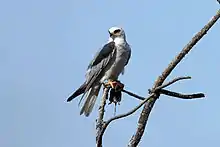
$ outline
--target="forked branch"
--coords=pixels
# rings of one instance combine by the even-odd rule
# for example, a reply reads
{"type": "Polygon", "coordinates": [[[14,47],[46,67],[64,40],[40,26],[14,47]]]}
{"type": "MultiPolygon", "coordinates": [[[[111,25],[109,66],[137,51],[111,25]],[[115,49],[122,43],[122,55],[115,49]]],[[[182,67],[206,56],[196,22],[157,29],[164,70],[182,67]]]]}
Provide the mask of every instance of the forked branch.
{"type": "MultiPolygon", "coordinates": [[[[162,85],[165,80],[170,74],[177,65],[193,47],[208,31],[215,23],[220,17],[220,10],[218,10],[215,16],[213,16],[211,20],[195,35],[192,39],[182,50],[171,62],[168,66],[157,79],[155,82],[153,87],[152,90],[154,90],[158,87],[162,85]]],[[[132,137],[128,145],[130,147],[136,147],[140,141],[142,137],[145,130],[148,119],[151,111],[157,99],[159,98],[160,94],[158,94],[153,96],[153,100],[150,106],[148,103],[145,104],[143,109],[141,113],[139,118],[138,123],[137,129],[135,133],[132,137]]]]}

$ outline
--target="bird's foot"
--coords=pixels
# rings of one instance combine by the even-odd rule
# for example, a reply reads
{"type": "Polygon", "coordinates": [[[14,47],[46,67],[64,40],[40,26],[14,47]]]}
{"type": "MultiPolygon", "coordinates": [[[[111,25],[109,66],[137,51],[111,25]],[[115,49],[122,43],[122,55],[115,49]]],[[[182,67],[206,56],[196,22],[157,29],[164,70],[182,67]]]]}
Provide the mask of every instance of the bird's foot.
{"type": "Polygon", "coordinates": [[[123,90],[124,86],[124,84],[123,84],[119,81],[118,80],[112,81],[114,80],[109,80],[106,84],[105,82],[105,86],[110,87],[113,89],[117,90],[115,91],[119,91],[123,90]]]}

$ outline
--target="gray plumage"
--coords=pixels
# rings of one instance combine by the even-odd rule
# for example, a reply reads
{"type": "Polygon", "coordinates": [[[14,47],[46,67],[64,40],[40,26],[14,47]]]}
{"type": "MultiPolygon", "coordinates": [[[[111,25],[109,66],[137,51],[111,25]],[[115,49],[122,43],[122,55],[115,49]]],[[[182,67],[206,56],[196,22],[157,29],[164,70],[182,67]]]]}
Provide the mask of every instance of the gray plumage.
{"type": "Polygon", "coordinates": [[[81,94],[83,94],[83,95],[80,101],[80,103],[82,99],[85,99],[84,105],[81,109],[80,114],[85,114],[85,116],[89,116],[93,108],[100,90],[102,83],[103,83],[107,80],[117,80],[119,75],[124,72],[124,67],[127,65],[131,55],[131,50],[129,45],[126,41],[126,38],[125,33],[123,29],[118,27],[113,27],[109,29],[110,39],[109,37],[109,42],[105,45],[103,47],[95,56],[94,58],[89,65],[87,69],[85,82],[66,100],[70,101],[76,97],[81,94]]]}

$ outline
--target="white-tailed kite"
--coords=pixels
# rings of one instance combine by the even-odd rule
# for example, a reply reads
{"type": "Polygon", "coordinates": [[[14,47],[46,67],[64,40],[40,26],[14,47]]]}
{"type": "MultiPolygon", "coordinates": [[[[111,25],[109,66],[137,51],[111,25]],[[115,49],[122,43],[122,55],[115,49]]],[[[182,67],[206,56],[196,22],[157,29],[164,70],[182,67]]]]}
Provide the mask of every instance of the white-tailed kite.
{"type": "Polygon", "coordinates": [[[83,94],[82,99],[84,98],[85,100],[83,107],[81,108],[80,115],[84,113],[86,115],[84,116],[89,116],[93,108],[95,103],[102,84],[107,80],[107,84],[111,86],[113,89],[116,85],[118,86],[122,86],[117,81],[119,75],[124,72],[124,67],[127,65],[131,55],[131,49],[129,45],[126,40],[126,36],[124,31],[122,28],[116,27],[111,27],[108,31],[110,35],[110,37],[108,43],[104,45],[102,49],[96,54],[94,58],[89,65],[86,72],[86,77],[85,81],[67,100],[68,102],[80,95],[83,94]]]}

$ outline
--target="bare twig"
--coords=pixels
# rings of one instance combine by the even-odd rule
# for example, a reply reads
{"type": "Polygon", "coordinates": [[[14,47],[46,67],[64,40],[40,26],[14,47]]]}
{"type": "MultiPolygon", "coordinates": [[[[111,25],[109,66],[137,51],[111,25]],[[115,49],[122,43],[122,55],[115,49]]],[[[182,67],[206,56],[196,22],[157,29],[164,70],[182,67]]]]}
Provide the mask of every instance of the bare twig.
{"type": "Polygon", "coordinates": [[[127,94],[140,100],[144,100],[147,99],[143,97],[128,91],[124,89],[123,88],[122,92],[127,93],[127,94]]]}
{"type": "Polygon", "coordinates": [[[162,94],[170,96],[179,98],[184,99],[193,99],[202,98],[206,96],[202,93],[188,94],[183,94],[167,90],[163,89],[160,89],[160,94],[162,94]]]}
{"type": "MultiPolygon", "coordinates": [[[[149,93],[153,93],[163,88],[167,87],[176,82],[182,80],[187,79],[191,79],[191,77],[190,76],[187,76],[183,77],[178,77],[167,83],[158,87],[153,91],[149,89],[149,93]]],[[[145,98],[136,94],[133,93],[124,89],[123,88],[122,92],[127,93],[127,94],[140,100],[145,100],[145,98]]]]}
{"type": "Polygon", "coordinates": [[[97,120],[96,125],[96,132],[97,130],[96,135],[96,141],[97,147],[102,147],[102,139],[100,139],[100,132],[102,131],[103,127],[103,121],[105,109],[106,101],[108,98],[108,93],[110,88],[109,87],[105,87],[103,91],[103,94],[99,110],[99,114],[97,119],[96,122],[97,120]]]}
{"type": "Polygon", "coordinates": [[[167,83],[163,84],[164,85],[159,86],[152,91],[153,90],[149,90],[150,93],[153,93],[163,88],[167,87],[176,82],[182,80],[187,79],[191,79],[191,77],[189,76],[185,77],[178,77],[172,80],[167,83]]]}
{"type": "MultiPolygon", "coordinates": [[[[156,89],[157,87],[162,85],[165,80],[170,74],[172,71],[177,65],[185,56],[192,48],[208,31],[215,23],[220,17],[220,10],[218,10],[217,14],[209,21],[207,25],[203,26],[205,27],[201,29],[201,31],[196,34],[192,39],[182,50],[171,62],[168,66],[163,72],[157,79],[155,82],[153,87],[152,90],[156,89]]],[[[159,94],[155,94],[152,98],[151,104],[149,107],[149,103],[146,103],[140,115],[136,132],[132,137],[130,141],[128,146],[131,147],[136,147],[140,141],[142,137],[151,111],[156,101],[159,97],[160,96],[159,94]]],[[[157,58],[156,56],[155,58],[157,58]]]]}

